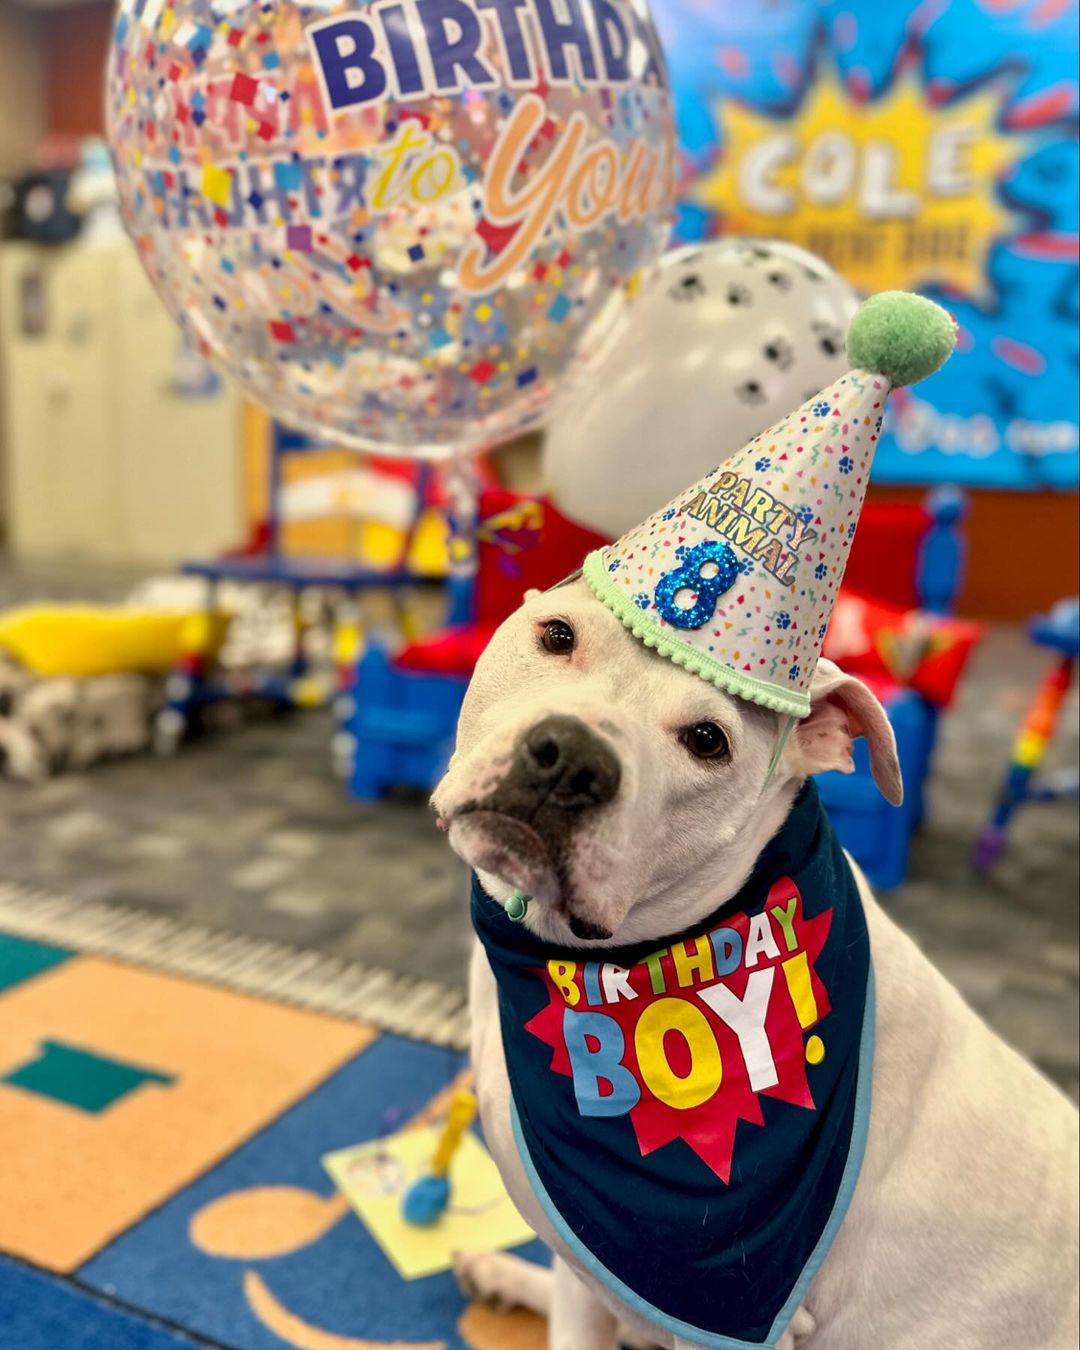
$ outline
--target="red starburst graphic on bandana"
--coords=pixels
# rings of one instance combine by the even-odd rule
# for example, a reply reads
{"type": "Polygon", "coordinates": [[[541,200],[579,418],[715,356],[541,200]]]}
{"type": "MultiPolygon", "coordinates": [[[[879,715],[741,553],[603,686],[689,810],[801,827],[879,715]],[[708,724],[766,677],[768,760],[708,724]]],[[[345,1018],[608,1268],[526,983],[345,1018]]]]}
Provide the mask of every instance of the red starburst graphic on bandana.
{"type": "Polygon", "coordinates": [[[738,914],[693,938],[662,948],[628,969],[597,962],[552,962],[538,973],[547,988],[549,1004],[528,1022],[525,1029],[552,1048],[551,1070],[574,1079],[579,1109],[586,1114],[616,1116],[628,1112],[643,1157],[680,1137],[724,1183],[729,1182],[738,1121],[764,1126],[760,1097],[767,1096],[800,1108],[815,1109],[806,1073],[807,1045],[803,1036],[830,1012],[829,995],[814,967],[831,929],[832,909],[811,918],[804,917],[801,893],[786,876],[772,885],[761,915],[738,914]]]}

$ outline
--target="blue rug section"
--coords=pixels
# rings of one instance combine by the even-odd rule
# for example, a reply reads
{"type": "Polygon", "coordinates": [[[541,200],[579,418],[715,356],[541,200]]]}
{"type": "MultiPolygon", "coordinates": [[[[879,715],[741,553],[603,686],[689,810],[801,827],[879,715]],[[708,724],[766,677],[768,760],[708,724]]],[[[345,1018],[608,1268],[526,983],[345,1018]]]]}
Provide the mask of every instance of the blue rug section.
{"type": "Polygon", "coordinates": [[[0,933],[0,992],[9,989],[69,959],[74,954],[67,950],[0,933]]]}
{"type": "Polygon", "coordinates": [[[112,1306],[63,1280],[0,1257],[0,1346],[12,1350],[190,1350],[196,1343],[190,1338],[112,1306]]]}
{"type": "MultiPolygon", "coordinates": [[[[404,1283],[351,1209],[325,1234],[287,1253],[269,1258],[232,1259],[208,1255],[191,1244],[189,1224],[210,1201],[251,1187],[298,1186],[328,1197],[334,1190],[319,1161],[324,1153],[379,1136],[415,1114],[463,1067],[463,1056],[386,1034],[353,1059],[314,1092],[211,1171],[113,1243],[79,1271],[80,1279],[165,1319],[242,1350],[283,1350],[283,1342],[262,1324],[246,1300],[244,1282],[255,1271],[278,1304],[312,1328],[338,1335],[390,1341],[444,1340],[452,1350],[468,1350],[455,1329],[465,1304],[450,1272],[404,1283]]],[[[540,1243],[529,1243],[520,1253],[543,1263],[549,1259],[540,1243]]]]}

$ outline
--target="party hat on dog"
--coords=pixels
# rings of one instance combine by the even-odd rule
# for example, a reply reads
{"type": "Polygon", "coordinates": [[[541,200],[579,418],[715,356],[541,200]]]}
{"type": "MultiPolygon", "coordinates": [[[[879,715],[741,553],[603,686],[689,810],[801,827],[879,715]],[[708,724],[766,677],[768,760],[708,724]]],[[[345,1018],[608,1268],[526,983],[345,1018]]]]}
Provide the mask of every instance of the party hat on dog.
{"type": "Polygon", "coordinates": [[[851,321],[846,345],[854,369],[739,451],[637,527],[586,558],[582,573],[593,591],[643,643],[723,689],[795,718],[810,713],[809,688],[863,505],[888,391],[927,377],[943,364],[955,344],[955,323],[943,309],[921,296],[891,291],[866,300],[851,321]]]}

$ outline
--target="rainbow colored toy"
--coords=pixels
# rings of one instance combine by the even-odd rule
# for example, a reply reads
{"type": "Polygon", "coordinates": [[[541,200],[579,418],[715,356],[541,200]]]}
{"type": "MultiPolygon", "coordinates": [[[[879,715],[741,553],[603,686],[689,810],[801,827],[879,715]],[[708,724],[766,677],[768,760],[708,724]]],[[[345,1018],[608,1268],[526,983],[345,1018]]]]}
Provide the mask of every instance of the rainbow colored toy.
{"type": "Polygon", "coordinates": [[[1040,785],[1030,781],[1041,763],[1054,732],[1080,650],[1080,600],[1074,598],[1060,602],[1046,615],[1037,617],[1029,626],[1029,634],[1036,643],[1054,649],[1060,657],[1044,679],[1026,715],[1013,746],[1010,763],[993,816],[978,838],[972,856],[972,865],[980,872],[989,871],[1005,848],[1007,826],[1016,809],[1026,802],[1052,800],[1077,794],[1078,779],[1075,771],[1068,771],[1057,781],[1046,780],[1040,785]]]}

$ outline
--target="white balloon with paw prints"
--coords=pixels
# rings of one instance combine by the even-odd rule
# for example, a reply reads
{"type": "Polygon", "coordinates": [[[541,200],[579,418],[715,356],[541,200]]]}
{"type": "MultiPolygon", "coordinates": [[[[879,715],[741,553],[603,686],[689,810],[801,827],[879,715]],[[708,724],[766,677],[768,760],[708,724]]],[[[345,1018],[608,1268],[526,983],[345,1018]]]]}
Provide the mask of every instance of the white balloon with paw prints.
{"type": "Polygon", "coordinates": [[[678,249],[664,257],[632,307],[588,358],[555,406],[545,441],[544,472],[555,502],[568,516],[612,536],[620,535],[707,470],[841,376],[848,368],[843,339],[859,298],[849,284],[817,257],[788,243],[731,238],[678,249]]]}

